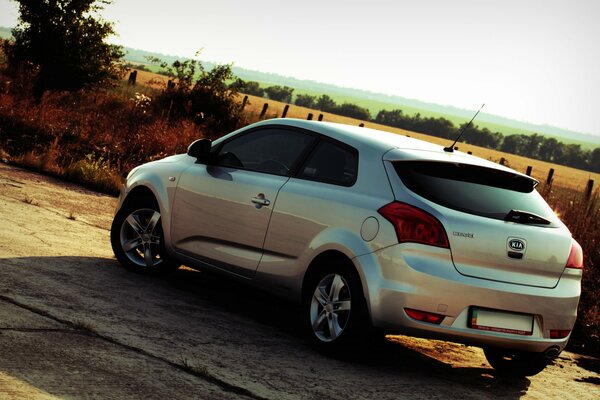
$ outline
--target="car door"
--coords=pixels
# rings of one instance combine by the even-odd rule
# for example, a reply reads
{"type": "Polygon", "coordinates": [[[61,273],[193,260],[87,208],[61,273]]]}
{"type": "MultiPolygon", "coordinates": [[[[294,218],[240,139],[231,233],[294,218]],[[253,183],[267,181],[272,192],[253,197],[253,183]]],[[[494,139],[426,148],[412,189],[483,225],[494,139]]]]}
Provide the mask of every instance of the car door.
{"type": "Polygon", "coordinates": [[[262,128],[237,135],[216,147],[209,165],[195,164],[188,168],[180,178],[174,201],[171,234],[175,250],[188,256],[240,275],[248,277],[253,277],[260,260],[266,233],[279,190],[288,181],[290,173],[314,140],[313,136],[305,132],[288,128],[262,128]]]}

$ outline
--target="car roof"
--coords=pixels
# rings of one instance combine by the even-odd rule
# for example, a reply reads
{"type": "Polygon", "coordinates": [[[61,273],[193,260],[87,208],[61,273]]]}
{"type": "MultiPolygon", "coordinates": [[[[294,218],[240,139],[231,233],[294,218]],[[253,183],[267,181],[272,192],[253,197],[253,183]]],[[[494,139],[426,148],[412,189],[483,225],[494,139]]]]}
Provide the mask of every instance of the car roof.
{"type": "Polygon", "coordinates": [[[277,118],[260,122],[251,126],[284,125],[313,131],[343,142],[360,150],[367,147],[381,154],[384,160],[397,161],[422,160],[468,164],[501,170],[520,175],[527,176],[497,163],[458,151],[448,152],[444,151],[444,146],[398,134],[374,129],[337,123],[286,118],[277,118]]]}

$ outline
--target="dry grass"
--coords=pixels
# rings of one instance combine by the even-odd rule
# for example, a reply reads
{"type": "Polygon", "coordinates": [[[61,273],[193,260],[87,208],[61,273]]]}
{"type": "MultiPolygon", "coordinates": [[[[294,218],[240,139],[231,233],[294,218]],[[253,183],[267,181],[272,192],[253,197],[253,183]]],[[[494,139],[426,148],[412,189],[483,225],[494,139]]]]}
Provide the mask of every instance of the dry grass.
{"type": "Polygon", "coordinates": [[[106,192],[117,193],[122,181],[123,175],[136,165],[172,154],[184,152],[190,142],[203,136],[202,132],[193,122],[181,121],[170,123],[152,108],[152,101],[140,103],[128,90],[116,93],[97,90],[73,94],[59,93],[46,95],[40,102],[0,93],[0,146],[5,154],[10,154],[13,162],[60,176],[66,176],[75,181],[89,185],[106,192]]]}

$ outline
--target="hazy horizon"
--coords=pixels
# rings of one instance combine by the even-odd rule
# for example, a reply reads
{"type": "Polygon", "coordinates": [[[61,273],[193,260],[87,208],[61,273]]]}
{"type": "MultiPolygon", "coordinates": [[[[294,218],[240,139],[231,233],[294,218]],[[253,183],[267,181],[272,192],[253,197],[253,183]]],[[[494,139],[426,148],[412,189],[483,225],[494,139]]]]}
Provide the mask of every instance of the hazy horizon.
{"type": "MultiPolygon", "coordinates": [[[[594,114],[600,106],[599,50],[595,43],[600,35],[600,26],[595,20],[600,14],[600,3],[593,0],[570,1],[558,0],[503,1],[489,0],[424,1],[375,0],[368,3],[350,0],[306,1],[289,6],[270,0],[243,1],[223,0],[218,2],[173,0],[167,3],[156,0],[116,0],[101,13],[106,20],[113,21],[119,36],[110,40],[123,46],[191,58],[202,48],[201,59],[221,63],[233,63],[238,67],[413,99],[475,111],[485,102],[484,112],[520,121],[557,127],[600,136],[600,121],[594,114]]],[[[0,26],[15,26],[18,17],[17,2],[0,0],[0,26]]]]}

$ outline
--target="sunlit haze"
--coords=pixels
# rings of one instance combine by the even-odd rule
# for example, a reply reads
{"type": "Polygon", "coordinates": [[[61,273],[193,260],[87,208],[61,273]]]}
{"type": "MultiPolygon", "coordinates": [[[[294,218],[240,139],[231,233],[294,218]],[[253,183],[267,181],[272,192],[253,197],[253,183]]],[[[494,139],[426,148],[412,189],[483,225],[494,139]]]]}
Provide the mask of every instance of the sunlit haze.
{"type": "MultiPolygon", "coordinates": [[[[390,94],[473,110],[486,103],[485,112],[528,122],[547,124],[600,136],[600,120],[597,116],[600,105],[600,0],[422,0],[418,1],[396,0],[312,0],[297,2],[262,0],[247,1],[237,0],[199,1],[115,0],[103,12],[105,19],[115,22],[115,28],[119,35],[114,42],[125,46],[173,55],[190,56],[202,48],[200,59],[222,63],[233,63],[240,67],[390,94]]],[[[14,27],[18,15],[16,2],[0,0],[0,26],[14,27]]]]}

